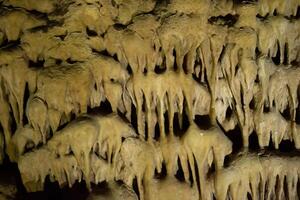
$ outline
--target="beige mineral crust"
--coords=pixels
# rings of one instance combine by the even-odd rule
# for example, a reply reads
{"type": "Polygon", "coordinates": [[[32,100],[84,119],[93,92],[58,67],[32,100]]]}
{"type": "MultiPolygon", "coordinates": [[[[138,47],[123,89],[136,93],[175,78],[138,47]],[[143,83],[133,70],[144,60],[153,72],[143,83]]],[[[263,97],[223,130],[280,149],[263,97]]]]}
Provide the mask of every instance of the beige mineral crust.
{"type": "MultiPolygon", "coordinates": [[[[299,16],[300,0],[160,0],[0,0],[0,164],[7,158],[18,165],[23,184],[28,192],[44,191],[46,180],[57,183],[62,187],[71,187],[77,182],[84,181],[91,193],[88,199],[138,199],[145,200],[192,199],[298,199],[298,181],[300,162],[298,150],[300,146],[300,23],[299,16]]],[[[0,198],[5,195],[0,186],[0,198]]]]}

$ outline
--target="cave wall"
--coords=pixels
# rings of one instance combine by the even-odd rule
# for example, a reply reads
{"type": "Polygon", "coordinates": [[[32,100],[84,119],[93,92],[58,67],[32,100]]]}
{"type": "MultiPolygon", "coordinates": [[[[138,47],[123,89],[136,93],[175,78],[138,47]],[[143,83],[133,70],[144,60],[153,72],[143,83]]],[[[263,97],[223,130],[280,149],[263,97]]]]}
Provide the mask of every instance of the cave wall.
{"type": "Polygon", "coordinates": [[[28,192],[43,191],[46,179],[57,183],[62,187],[72,187],[76,182],[85,181],[87,189],[92,190],[92,185],[106,182],[115,189],[116,182],[137,193],[119,192],[116,198],[163,199],[297,199],[299,191],[298,175],[300,171],[300,162],[298,150],[300,146],[300,65],[300,0],[294,0],[225,0],[40,0],[0,0],[0,163],[6,158],[18,165],[23,184],[28,192]]]}

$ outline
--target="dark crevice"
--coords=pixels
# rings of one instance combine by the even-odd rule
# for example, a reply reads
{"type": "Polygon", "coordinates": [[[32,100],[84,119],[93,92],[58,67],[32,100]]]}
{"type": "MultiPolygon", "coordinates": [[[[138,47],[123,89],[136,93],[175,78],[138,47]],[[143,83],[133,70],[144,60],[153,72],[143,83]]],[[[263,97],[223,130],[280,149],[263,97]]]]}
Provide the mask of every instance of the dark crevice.
{"type": "Polygon", "coordinates": [[[86,33],[89,37],[93,37],[98,36],[97,32],[88,28],[87,26],[86,28],[86,33]]]}
{"type": "Polygon", "coordinates": [[[192,169],[189,161],[187,161],[188,168],[189,174],[189,180],[192,187],[194,183],[194,182],[192,174],[192,169]]]}
{"type": "Polygon", "coordinates": [[[258,0],[233,0],[234,4],[253,4],[258,2],[258,0]]]}
{"type": "Polygon", "coordinates": [[[270,108],[271,107],[267,106],[264,102],[263,113],[269,113],[270,112],[270,108]]]}
{"type": "Polygon", "coordinates": [[[194,168],[196,180],[195,181],[197,185],[197,188],[199,192],[200,195],[201,193],[202,192],[200,188],[201,188],[200,183],[200,178],[199,174],[197,161],[194,155],[193,154],[194,164],[193,168],[194,166],[194,168]]]}
{"type": "Polygon", "coordinates": [[[262,53],[261,52],[257,46],[255,49],[255,55],[256,59],[260,57],[262,53]]]}
{"type": "Polygon", "coordinates": [[[180,181],[180,182],[184,182],[185,181],[184,174],[181,163],[180,159],[178,157],[177,161],[178,169],[175,175],[176,179],[180,181]]]}
{"type": "MultiPolygon", "coordinates": [[[[24,92],[23,103],[23,109],[26,110],[26,105],[28,101],[30,94],[28,83],[26,83],[24,92]]],[[[23,124],[27,124],[28,122],[27,115],[26,117],[26,112],[23,112],[23,124]]]]}
{"type": "Polygon", "coordinates": [[[252,110],[255,110],[255,101],[254,97],[253,97],[250,102],[249,104],[249,108],[252,110]]]}
{"type": "Polygon", "coordinates": [[[252,196],[248,191],[247,194],[247,200],[252,200],[252,196]]]}
{"type": "Polygon", "coordinates": [[[259,15],[261,14],[257,14],[256,17],[257,18],[262,21],[266,20],[268,18],[269,14],[270,13],[267,14],[264,16],[259,15]]]}
{"type": "Polygon", "coordinates": [[[212,127],[211,120],[210,121],[210,116],[208,115],[195,115],[195,117],[194,121],[198,126],[201,129],[206,130],[212,127]]]}
{"type": "Polygon", "coordinates": [[[43,68],[45,62],[44,58],[43,60],[39,59],[35,62],[31,60],[28,61],[28,67],[31,68],[43,68]]]}
{"type": "Polygon", "coordinates": [[[295,145],[296,144],[292,141],[288,140],[282,140],[279,145],[279,150],[280,152],[284,152],[287,153],[292,152],[296,150],[295,145]]]}
{"type": "Polygon", "coordinates": [[[230,120],[233,114],[233,111],[231,107],[229,105],[226,110],[226,112],[225,116],[227,120],[230,120]]]}
{"type": "Polygon", "coordinates": [[[132,75],[133,73],[132,69],[129,64],[128,64],[126,69],[129,75],[132,75]]]}
{"type": "Polygon", "coordinates": [[[132,127],[133,127],[136,133],[138,133],[137,126],[137,118],[136,109],[134,105],[132,103],[131,105],[131,119],[130,119],[132,127]]]}
{"type": "Polygon", "coordinates": [[[283,117],[288,121],[292,120],[291,119],[290,106],[288,106],[282,111],[284,112],[280,112],[283,117]]]}
{"type": "Polygon", "coordinates": [[[177,71],[178,69],[178,65],[176,59],[176,52],[174,48],[173,50],[174,64],[173,68],[174,66],[174,71],[177,71]]]}
{"type": "Polygon", "coordinates": [[[78,61],[73,60],[70,58],[69,58],[65,61],[69,64],[74,64],[78,61]]]}
{"type": "Polygon", "coordinates": [[[136,176],[133,180],[132,184],[132,188],[137,195],[139,200],[140,198],[139,188],[138,185],[137,178],[136,176]]]}
{"type": "Polygon", "coordinates": [[[154,139],[158,141],[160,137],[160,134],[159,125],[157,122],[155,125],[155,130],[154,139]]]}
{"type": "Polygon", "coordinates": [[[155,179],[162,179],[166,178],[167,174],[167,172],[166,165],[163,161],[162,166],[160,174],[157,170],[156,168],[155,170],[155,179]]]}
{"type": "Polygon", "coordinates": [[[256,132],[252,132],[249,137],[249,149],[252,150],[256,151],[260,149],[258,138],[258,137],[256,132]]]}
{"type": "Polygon", "coordinates": [[[207,174],[207,178],[210,179],[210,177],[214,177],[212,176],[214,175],[216,171],[215,164],[213,161],[212,164],[209,168],[207,174]]]}
{"type": "Polygon", "coordinates": [[[284,55],[283,64],[285,65],[289,64],[288,61],[288,43],[285,43],[284,48],[284,55]]]}
{"type": "Polygon", "coordinates": [[[164,113],[164,120],[165,134],[168,135],[169,133],[169,115],[167,111],[164,113]]]}
{"type": "Polygon", "coordinates": [[[88,105],[87,113],[90,114],[101,114],[105,115],[109,114],[113,112],[112,109],[110,102],[106,99],[106,100],[101,102],[100,105],[100,106],[92,108],[91,109],[88,105]]]}
{"type": "Polygon", "coordinates": [[[278,40],[277,43],[277,52],[275,57],[272,57],[272,60],[275,65],[279,65],[280,63],[280,54],[281,54],[280,50],[280,46],[278,40]]]}
{"type": "Polygon", "coordinates": [[[166,67],[165,66],[163,67],[156,65],[154,71],[156,74],[161,74],[165,72],[166,71],[166,67]]]}
{"type": "Polygon", "coordinates": [[[225,135],[231,140],[233,145],[232,146],[232,153],[236,153],[240,151],[241,150],[243,146],[243,142],[242,133],[239,127],[240,126],[236,126],[234,129],[227,132],[225,132],[225,135]]]}
{"type": "Polygon", "coordinates": [[[183,66],[182,66],[185,73],[186,74],[188,74],[188,59],[187,58],[188,54],[187,53],[184,57],[183,62],[183,66]]]}
{"type": "Polygon", "coordinates": [[[230,27],[234,26],[234,25],[237,21],[239,17],[239,15],[236,15],[228,14],[224,16],[213,16],[208,19],[208,22],[215,25],[227,26],[230,27]]]}
{"type": "Polygon", "coordinates": [[[16,40],[7,41],[9,40],[6,38],[5,39],[2,43],[1,45],[0,43],[0,50],[12,50],[20,46],[21,42],[20,43],[20,39],[16,40]]]}
{"type": "Polygon", "coordinates": [[[181,120],[182,126],[181,128],[180,125],[180,120],[179,113],[176,112],[174,115],[173,122],[173,126],[174,134],[175,136],[179,136],[179,137],[183,136],[185,132],[186,132],[190,125],[190,124],[187,113],[186,114],[185,109],[183,109],[182,118],[182,122],[181,120]]]}

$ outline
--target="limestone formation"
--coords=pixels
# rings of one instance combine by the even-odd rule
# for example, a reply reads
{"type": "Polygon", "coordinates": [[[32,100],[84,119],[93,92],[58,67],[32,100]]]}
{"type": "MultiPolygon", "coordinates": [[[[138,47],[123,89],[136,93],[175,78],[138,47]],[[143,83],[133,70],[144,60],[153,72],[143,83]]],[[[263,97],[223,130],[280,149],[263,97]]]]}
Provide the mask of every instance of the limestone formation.
{"type": "MultiPolygon", "coordinates": [[[[143,200],[192,199],[299,199],[300,149],[300,0],[69,0],[0,0],[0,163],[12,162],[17,164],[23,184],[27,192],[45,191],[47,182],[57,182],[61,188],[70,187],[83,180],[91,194],[87,199],[139,199],[143,200]],[[96,184],[103,189],[92,191],[96,184]]],[[[13,198],[0,190],[0,198],[13,198]]]]}

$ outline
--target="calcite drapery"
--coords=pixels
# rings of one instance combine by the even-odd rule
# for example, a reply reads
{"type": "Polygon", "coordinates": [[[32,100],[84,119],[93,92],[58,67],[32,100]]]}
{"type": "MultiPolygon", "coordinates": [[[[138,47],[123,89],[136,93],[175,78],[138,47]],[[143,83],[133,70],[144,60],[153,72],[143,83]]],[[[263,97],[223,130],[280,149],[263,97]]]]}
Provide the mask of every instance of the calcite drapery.
{"type": "MultiPolygon", "coordinates": [[[[290,148],[300,149],[300,111],[299,107],[300,87],[300,41],[299,0],[218,1],[200,0],[169,0],[165,1],[143,0],[49,0],[37,1],[0,0],[0,162],[7,153],[10,160],[18,164],[24,185],[28,191],[42,190],[47,176],[53,181],[58,181],[61,186],[67,184],[71,187],[77,181],[84,180],[90,190],[92,183],[108,182],[113,188],[117,180],[135,189],[140,199],[161,199],[172,198],[166,193],[173,188],[180,188],[188,194],[190,199],[242,199],[246,198],[261,199],[283,198],[284,194],[293,200],[298,197],[296,189],[299,165],[297,156],[247,153],[253,149],[275,149],[280,152],[283,143],[290,141],[290,148]],[[241,156],[236,156],[238,143],[230,134],[237,130],[244,150],[241,156]],[[252,140],[257,136],[257,144],[252,140]]],[[[183,193],[178,190],[178,199],[183,193]]]]}

